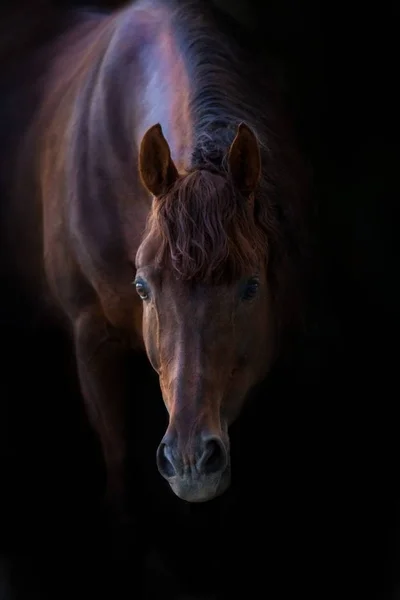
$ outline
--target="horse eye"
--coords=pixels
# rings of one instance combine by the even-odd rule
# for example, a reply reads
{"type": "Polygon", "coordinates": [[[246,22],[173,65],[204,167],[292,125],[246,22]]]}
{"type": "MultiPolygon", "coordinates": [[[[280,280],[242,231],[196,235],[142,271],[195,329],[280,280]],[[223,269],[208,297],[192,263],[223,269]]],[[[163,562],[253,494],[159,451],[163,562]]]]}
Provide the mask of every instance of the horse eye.
{"type": "Polygon", "coordinates": [[[147,300],[149,297],[149,295],[147,287],[143,281],[139,280],[139,281],[134,282],[136,290],[138,294],[142,300],[147,300]]]}
{"type": "Polygon", "coordinates": [[[259,281],[257,278],[253,277],[254,278],[249,279],[246,285],[242,296],[243,300],[249,300],[253,299],[256,295],[258,291],[259,287],[259,281]]]}

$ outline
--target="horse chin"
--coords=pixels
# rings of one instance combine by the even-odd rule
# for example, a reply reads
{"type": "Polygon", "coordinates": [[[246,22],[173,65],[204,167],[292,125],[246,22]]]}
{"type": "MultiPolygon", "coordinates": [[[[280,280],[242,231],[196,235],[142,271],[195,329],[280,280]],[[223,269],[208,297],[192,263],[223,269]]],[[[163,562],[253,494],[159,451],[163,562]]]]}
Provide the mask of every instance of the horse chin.
{"type": "Polygon", "coordinates": [[[208,502],[224,494],[229,487],[231,482],[230,470],[229,467],[221,474],[217,474],[213,476],[199,477],[195,479],[187,477],[188,478],[174,477],[168,481],[173,492],[181,499],[187,502],[194,503],[203,503],[208,502]]]}

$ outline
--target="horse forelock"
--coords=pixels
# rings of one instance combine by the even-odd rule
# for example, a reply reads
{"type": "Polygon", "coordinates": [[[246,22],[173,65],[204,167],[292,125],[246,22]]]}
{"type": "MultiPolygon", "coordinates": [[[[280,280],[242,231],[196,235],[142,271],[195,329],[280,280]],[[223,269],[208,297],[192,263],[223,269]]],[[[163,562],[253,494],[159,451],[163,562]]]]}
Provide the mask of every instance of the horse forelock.
{"type": "Polygon", "coordinates": [[[172,268],[179,279],[200,281],[205,283],[218,282],[226,282],[251,274],[266,257],[267,239],[263,231],[255,221],[251,203],[237,193],[229,178],[223,175],[200,169],[192,172],[180,178],[168,193],[156,199],[149,219],[147,235],[158,240],[158,250],[155,256],[156,266],[172,268]]]}

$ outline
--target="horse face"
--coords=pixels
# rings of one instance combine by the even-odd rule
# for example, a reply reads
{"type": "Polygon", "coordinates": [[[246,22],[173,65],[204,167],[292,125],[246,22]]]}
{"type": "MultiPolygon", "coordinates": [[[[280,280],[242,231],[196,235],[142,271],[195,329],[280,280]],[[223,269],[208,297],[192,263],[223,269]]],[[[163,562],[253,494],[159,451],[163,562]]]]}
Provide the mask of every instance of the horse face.
{"type": "Polygon", "coordinates": [[[175,278],[173,272],[155,270],[148,264],[139,266],[135,282],[137,291],[143,300],[143,336],[148,357],[159,376],[163,399],[169,414],[169,426],[157,452],[158,469],[178,496],[192,502],[207,501],[224,492],[230,484],[230,462],[228,428],[239,414],[249,390],[265,375],[273,353],[274,339],[266,272],[262,269],[228,285],[213,285],[185,282],[175,278]]]}
{"type": "Polygon", "coordinates": [[[148,356],[159,377],[164,401],[169,414],[169,426],[157,452],[158,469],[179,497],[192,502],[207,501],[223,493],[230,484],[230,458],[228,428],[239,414],[249,390],[265,376],[273,356],[275,335],[266,271],[265,246],[257,237],[258,232],[254,219],[254,191],[260,176],[260,157],[257,139],[248,127],[241,125],[228,153],[229,175],[218,175],[202,170],[180,177],[172,160],[169,147],[158,124],[145,134],[141,144],[139,165],[142,181],[153,197],[153,206],[146,235],[136,255],[136,289],[143,302],[143,337],[148,356]],[[235,274],[235,262],[241,266],[240,275],[226,276],[230,266],[235,274]],[[211,266],[217,269],[223,265],[220,279],[214,277],[211,266]],[[163,247],[165,261],[157,260],[163,247]]]}

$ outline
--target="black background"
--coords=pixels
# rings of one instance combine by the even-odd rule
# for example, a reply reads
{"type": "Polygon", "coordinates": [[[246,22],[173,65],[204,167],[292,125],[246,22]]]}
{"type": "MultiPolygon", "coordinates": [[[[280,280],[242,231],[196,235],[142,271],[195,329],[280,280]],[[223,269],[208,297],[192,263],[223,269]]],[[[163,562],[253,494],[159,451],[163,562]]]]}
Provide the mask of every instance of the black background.
{"type": "MultiPolygon", "coordinates": [[[[178,598],[180,594],[205,594],[207,598],[295,597],[394,600],[400,598],[399,500],[398,349],[397,308],[398,304],[397,265],[398,142],[397,127],[398,32],[394,3],[320,2],[286,0],[226,2],[218,4],[247,23],[265,50],[284,60],[288,89],[300,142],[314,170],[314,193],[319,211],[319,233],[323,268],[316,292],[308,338],[302,342],[298,360],[289,373],[278,373],[259,394],[232,433],[237,474],[232,491],[218,501],[199,507],[183,504],[165,488],[155,469],[154,451],[166,423],[154,377],[146,365],[133,362],[135,392],[140,399],[140,433],[135,432],[142,459],[134,475],[141,488],[133,499],[135,517],[117,544],[129,567],[127,582],[111,556],[111,531],[99,507],[103,476],[98,446],[86,423],[74,379],[70,375],[71,355],[69,346],[51,329],[27,327],[31,314],[5,274],[1,286],[2,373],[0,383],[0,600],[48,598],[118,598],[119,583],[129,598],[178,598]]],[[[3,4],[3,37],[6,17],[24,3],[3,4]]],[[[33,0],[25,5],[40,11],[52,2],[33,0]]],[[[0,66],[8,61],[0,40],[0,66]]]]}

